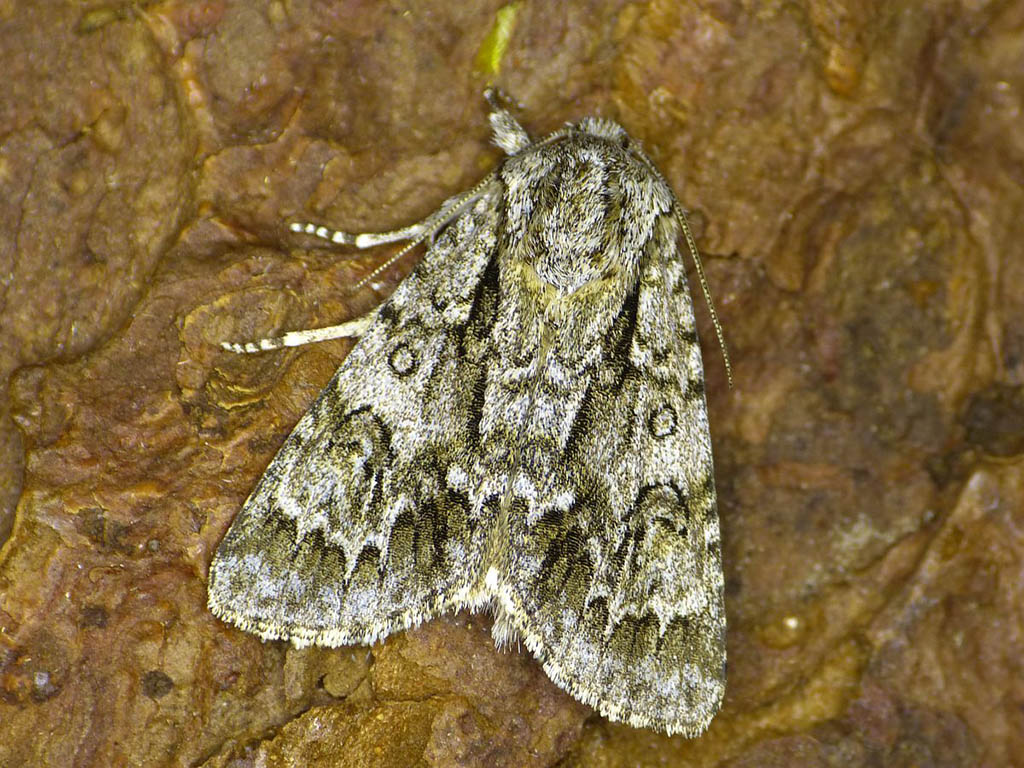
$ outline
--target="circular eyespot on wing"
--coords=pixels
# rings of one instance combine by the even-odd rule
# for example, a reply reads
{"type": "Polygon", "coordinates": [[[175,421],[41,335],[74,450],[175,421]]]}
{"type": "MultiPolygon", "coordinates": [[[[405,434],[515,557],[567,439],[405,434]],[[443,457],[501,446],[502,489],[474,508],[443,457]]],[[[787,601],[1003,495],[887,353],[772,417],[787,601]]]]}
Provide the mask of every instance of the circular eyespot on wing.
{"type": "Polygon", "coordinates": [[[401,377],[407,376],[415,371],[419,365],[419,361],[418,356],[409,344],[405,343],[400,343],[394,347],[389,355],[388,360],[389,366],[395,374],[401,377]]]}
{"type": "Polygon", "coordinates": [[[653,437],[660,439],[670,436],[675,432],[677,425],[677,415],[673,407],[665,402],[651,410],[648,422],[648,428],[653,437]]]}

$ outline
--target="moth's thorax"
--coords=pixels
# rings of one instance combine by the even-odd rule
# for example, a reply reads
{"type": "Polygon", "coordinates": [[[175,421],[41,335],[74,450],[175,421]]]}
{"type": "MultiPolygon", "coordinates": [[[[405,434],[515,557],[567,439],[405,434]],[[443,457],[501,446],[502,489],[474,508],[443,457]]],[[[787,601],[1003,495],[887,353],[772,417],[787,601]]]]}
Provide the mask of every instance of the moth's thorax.
{"type": "Polygon", "coordinates": [[[639,246],[649,237],[652,224],[651,198],[658,200],[665,212],[671,209],[671,192],[653,175],[645,162],[627,147],[628,138],[614,123],[600,123],[607,132],[598,134],[580,129],[560,140],[539,146],[508,159],[501,175],[505,186],[505,213],[509,224],[507,250],[531,288],[551,301],[570,299],[576,295],[608,290],[610,284],[635,282],[643,249],[639,246]]]}

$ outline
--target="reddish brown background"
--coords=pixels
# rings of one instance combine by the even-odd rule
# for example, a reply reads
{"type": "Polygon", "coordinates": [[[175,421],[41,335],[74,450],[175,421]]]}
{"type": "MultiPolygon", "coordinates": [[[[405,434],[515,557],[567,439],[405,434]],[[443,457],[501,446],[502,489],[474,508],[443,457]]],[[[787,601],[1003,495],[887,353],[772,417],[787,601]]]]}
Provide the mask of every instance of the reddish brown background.
{"type": "Polygon", "coordinates": [[[0,1],[0,637],[0,765],[919,766],[1024,766],[1024,244],[1024,5],[1017,2],[523,2],[498,79],[535,135],[592,112],[615,117],[646,147],[690,209],[735,365],[731,392],[699,296],[725,550],[730,658],[727,701],[705,737],[686,741],[604,722],[552,686],[527,654],[493,650],[486,616],[450,616],[371,648],[298,651],[228,629],[205,611],[205,574],[215,546],[276,448],[348,351],[344,340],[259,357],[225,354],[216,343],[343,321],[373,308],[411,267],[413,256],[389,269],[379,289],[349,290],[393,250],[356,254],[303,250],[283,225],[307,217],[352,230],[376,230],[413,222],[493,168],[477,55],[501,3],[181,2],[114,4],[0,1]]]}

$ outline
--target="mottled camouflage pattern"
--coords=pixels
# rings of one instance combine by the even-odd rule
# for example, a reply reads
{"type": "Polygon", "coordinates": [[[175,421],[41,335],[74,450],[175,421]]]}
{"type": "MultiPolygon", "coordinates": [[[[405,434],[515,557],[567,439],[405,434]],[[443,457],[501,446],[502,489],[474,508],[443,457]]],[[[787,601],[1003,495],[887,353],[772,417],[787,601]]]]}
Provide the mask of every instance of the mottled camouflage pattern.
{"type": "MultiPolygon", "coordinates": [[[[534,144],[508,111],[496,108],[491,118],[498,144],[511,154],[487,180],[408,233],[437,236],[420,263],[369,321],[361,339],[280,450],[222,541],[209,572],[209,605],[216,615],[263,638],[330,646],[373,642],[447,611],[492,607],[496,643],[521,638],[556,684],[611,719],[689,736],[702,732],[720,706],[725,682],[723,580],[704,381],[693,310],[677,242],[685,223],[678,201],[659,173],[617,124],[592,117],[534,144]]],[[[356,242],[355,237],[335,232],[335,242],[356,242]]]]}

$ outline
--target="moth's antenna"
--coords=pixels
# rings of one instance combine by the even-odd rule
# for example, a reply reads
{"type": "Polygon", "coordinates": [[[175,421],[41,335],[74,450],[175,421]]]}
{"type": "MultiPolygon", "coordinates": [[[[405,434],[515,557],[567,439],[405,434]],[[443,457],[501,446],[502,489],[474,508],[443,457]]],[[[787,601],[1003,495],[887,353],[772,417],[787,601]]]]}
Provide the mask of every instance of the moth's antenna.
{"type": "Polygon", "coordinates": [[[699,254],[685,215],[681,205],[677,201],[675,207],[676,216],[682,230],[697,271],[698,277],[722,353],[727,375],[728,388],[733,388],[733,381],[731,364],[722,328],[710,294],[710,290],[699,254]]]}

